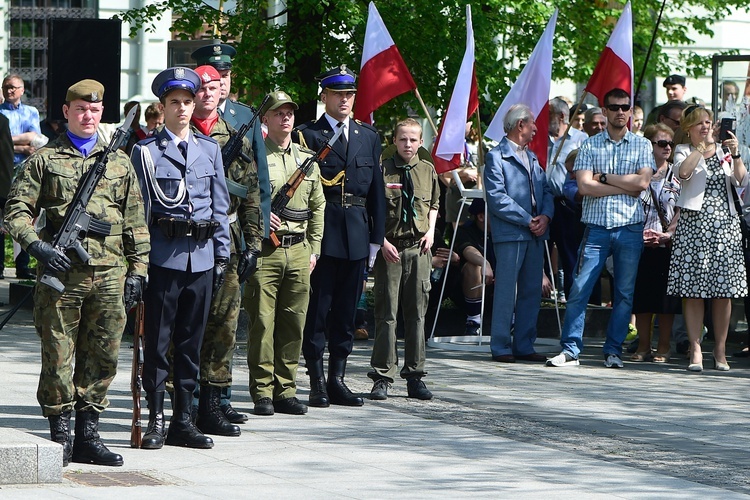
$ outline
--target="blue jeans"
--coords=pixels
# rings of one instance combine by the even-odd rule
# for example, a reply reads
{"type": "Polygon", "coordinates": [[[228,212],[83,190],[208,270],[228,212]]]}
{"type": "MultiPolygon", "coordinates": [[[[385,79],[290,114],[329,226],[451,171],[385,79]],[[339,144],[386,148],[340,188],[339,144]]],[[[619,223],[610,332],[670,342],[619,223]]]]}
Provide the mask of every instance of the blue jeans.
{"type": "Polygon", "coordinates": [[[604,355],[611,354],[621,355],[623,342],[627,334],[632,309],[633,295],[639,260],[643,247],[643,224],[634,224],[610,229],[599,226],[587,225],[581,246],[573,285],[567,302],[561,340],[562,350],[577,359],[583,347],[582,339],[588,298],[595,284],[599,279],[607,257],[612,255],[614,262],[614,299],[603,351],[604,355]]]}

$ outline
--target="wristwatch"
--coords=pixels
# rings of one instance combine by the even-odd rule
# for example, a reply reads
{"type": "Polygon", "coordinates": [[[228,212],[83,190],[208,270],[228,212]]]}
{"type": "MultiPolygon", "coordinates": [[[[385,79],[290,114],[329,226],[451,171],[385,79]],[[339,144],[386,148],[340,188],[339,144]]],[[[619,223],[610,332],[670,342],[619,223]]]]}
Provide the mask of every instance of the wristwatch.
{"type": "Polygon", "coordinates": [[[599,176],[599,182],[603,184],[607,184],[607,174],[605,173],[601,173],[599,176]]]}

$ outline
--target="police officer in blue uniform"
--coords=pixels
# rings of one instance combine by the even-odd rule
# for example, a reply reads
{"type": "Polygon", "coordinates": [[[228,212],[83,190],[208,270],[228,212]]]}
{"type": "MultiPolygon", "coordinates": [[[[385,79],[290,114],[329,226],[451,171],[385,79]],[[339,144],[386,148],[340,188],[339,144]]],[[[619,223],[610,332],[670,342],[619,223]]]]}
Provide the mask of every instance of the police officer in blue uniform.
{"type": "Polygon", "coordinates": [[[227,216],[229,197],[225,181],[220,148],[213,139],[190,131],[190,120],[195,106],[194,96],[201,83],[200,77],[192,69],[178,67],[165,70],[158,74],[152,84],[152,90],[164,106],[165,127],[154,136],[142,141],[133,148],[131,158],[140,182],[145,204],[145,212],[152,242],[147,290],[145,294],[145,352],[143,381],[149,402],[149,424],[143,439],[143,449],[159,449],[164,444],[197,448],[211,448],[214,442],[197,430],[191,419],[192,396],[199,374],[199,354],[213,292],[222,285],[230,254],[229,226],[227,216]],[[165,435],[163,409],[165,386],[170,366],[167,355],[170,343],[174,345],[172,361],[175,393],[173,413],[168,431],[165,435]]]}
{"type": "MultiPolygon", "coordinates": [[[[190,56],[200,65],[209,65],[214,67],[219,73],[221,77],[221,93],[218,110],[220,116],[235,130],[250,122],[254,112],[253,108],[227,98],[231,88],[232,58],[236,55],[236,51],[231,45],[215,43],[196,49],[190,56]]],[[[248,131],[246,137],[251,141],[254,159],[257,166],[262,216],[262,224],[265,238],[269,238],[270,224],[271,192],[265,146],[259,119],[253,124],[252,130],[248,131]]],[[[221,408],[227,419],[232,423],[242,423],[247,420],[247,416],[236,412],[231,405],[231,386],[222,388],[221,401],[221,408]]]]}
{"type": "Polygon", "coordinates": [[[312,294],[305,325],[302,351],[311,381],[310,406],[326,408],[330,404],[353,406],[363,406],[363,399],[352,394],[344,382],[347,357],[352,351],[355,313],[366,265],[371,267],[377,253],[383,243],[385,230],[385,199],[383,178],[379,164],[381,152],[381,141],[375,127],[350,119],[356,92],[356,75],[343,65],[318,76],[322,89],[320,97],[325,106],[325,112],[318,120],[298,127],[297,139],[311,149],[318,151],[340,126],[344,129],[340,139],[333,145],[333,150],[319,164],[326,203],[321,254],[311,277],[312,294]],[[326,330],[328,334],[328,381],[324,376],[323,356],[326,345],[326,330]]]}

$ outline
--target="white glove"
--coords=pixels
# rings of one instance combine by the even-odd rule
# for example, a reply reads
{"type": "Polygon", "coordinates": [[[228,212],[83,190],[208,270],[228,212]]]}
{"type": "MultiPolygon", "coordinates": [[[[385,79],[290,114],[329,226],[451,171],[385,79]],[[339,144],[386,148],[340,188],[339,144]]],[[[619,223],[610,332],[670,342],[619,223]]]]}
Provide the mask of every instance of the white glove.
{"type": "Polygon", "coordinates": [[[381,245],[370,243],[369,247],[368,270],[372,270],[376,259],[377,253],[380,251],[381,245]]]}

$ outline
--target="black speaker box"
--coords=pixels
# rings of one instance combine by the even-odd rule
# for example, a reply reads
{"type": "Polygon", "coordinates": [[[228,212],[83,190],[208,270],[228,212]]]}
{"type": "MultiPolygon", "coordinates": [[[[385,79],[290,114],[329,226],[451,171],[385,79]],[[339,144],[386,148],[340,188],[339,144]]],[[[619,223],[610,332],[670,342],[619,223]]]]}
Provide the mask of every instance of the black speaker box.
{"type": "Polygon", "coordinates": [[[62,108],[67,90],[71,85],[83,79],[94,79],[104,84],[104,109],[102,122],[117,123],[121,122],[120,97],[121,52],[121,21],[106,19],[54,19],[49,21],[47,94],[48,98],[47,115],[52,119],[64,120],[62,108]]]}

